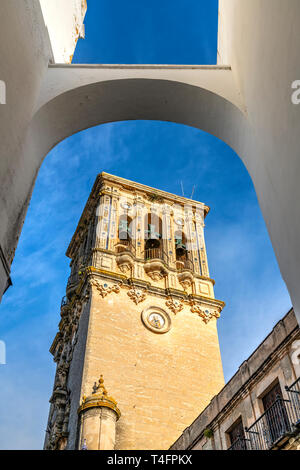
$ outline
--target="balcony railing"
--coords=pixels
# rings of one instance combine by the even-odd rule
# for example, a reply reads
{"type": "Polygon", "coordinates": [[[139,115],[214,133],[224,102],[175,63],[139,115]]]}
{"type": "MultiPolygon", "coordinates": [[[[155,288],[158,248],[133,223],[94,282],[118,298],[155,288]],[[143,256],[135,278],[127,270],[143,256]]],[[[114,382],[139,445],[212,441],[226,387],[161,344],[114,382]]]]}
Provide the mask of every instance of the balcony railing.
{"type": "Polygon", "coordinates": [[[246,433],[249,439],[251,450],[269,450],[284,437],[295,430],[295,425],[294,418],[295,412],[291,400],[286,400],[278,396],[275,402],[264,412],[260,418],[255,421],[248,429],[246,427],[246,433]]]}
{"type": "Polygon", "coordinates": [[[145,261],[157,259],[161,260],[167,264],[168,264],[168,257],[167,253],[160,248],[149,248],[144,251],[145,261]]]}
{"type": "Polygon", "coordinates": [[[293,424],[298,427],[300,426],[300,376],[295,382],[288,387],[287,385],[285,388],[288,394],[289,399],[291,403],[293,424]]]}
{"type": "Polygon", "coordinates": [[[251,450],[250,441],[251,440],[244,438],[246,437],[238,437],[228,449],[229,450],[233,450],[237,451],[244,450],[251,450]]]}

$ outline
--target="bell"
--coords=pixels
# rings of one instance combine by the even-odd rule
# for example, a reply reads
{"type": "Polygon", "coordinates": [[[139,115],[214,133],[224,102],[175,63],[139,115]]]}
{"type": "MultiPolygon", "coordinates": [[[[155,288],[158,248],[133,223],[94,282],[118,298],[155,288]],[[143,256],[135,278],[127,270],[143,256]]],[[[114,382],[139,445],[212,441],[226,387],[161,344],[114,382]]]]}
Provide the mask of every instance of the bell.
{"type": "Polygon", "coordinates": [[[182,257],[181,256],[185,255],[186,251],[185,245],[184,245],[181,243],[179,243],[176,247],[176,252],[177,256],[178,256],[182,257]]]}
{"type": "Polygon", "coordinates": [[[154,248],[158,248],[160,247],[160,243],[159,240],[155,239],[149,239],[147,243],[147,247],[151,249],[154,248]]]}
{"type": "Polygon", "coordinates": [[[122,240],[126,240],[130,237],[128,237],[128,232],[127,230],[123,230],[119,232],[119,239],[122,240]]]}

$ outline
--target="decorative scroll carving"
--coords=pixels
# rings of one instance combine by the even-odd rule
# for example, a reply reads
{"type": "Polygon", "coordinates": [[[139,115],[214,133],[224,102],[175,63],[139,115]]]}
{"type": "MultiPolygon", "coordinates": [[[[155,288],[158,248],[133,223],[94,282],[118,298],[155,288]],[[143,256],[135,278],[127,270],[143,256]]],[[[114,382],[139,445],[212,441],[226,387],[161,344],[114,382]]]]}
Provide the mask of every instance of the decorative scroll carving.
{"type": "Polygon", "coordinates": [[[183,305],[181,301],[173,298],[172,297],[168,297],[168,299],[166,302],[166,306],[175,314],[179,313],[183,308],[183,305]]]}
{"type": "Polygon", "coordinates": [[[189,269],[182,269],[177,275],[180,283],[183,287],[185,291],[192,287],[193,282],[194,278],[192,271],[189,269]]]}
{"type": "Polygon", "coordinates": [[[220,317],[220,313],[217,309],[207,308],[195,303],[191,303],[191,312],[196,313],[200,316],[206,325],[212,318],[216,318],[216,319],[220,317]]]}
{"type": "Polygon", "coordinates": [[[132,258],[131,253],[126,252],[122,252],[117,254],[116,258],[118,266],[121,271],[121,272],[125,274],[126,272],[130,271],[134,263],[132,258]]]}
{"type": "Polygon", "coordinates": [[[147,273],[150,278],[154,281],[157,282],[161,280],[161,278],[162,280],[164,276],[161,271],[156,271],[154,272],[149,272],[147,273]]]}
{"type": "Polygon", "coordinates": [[[127,294],[135,304],[138,304],[144,301],[146,297],[146,289],[141,289],[131,288],[128,292],[127,294]]]}
{"type": "Polygon", "coordinates": [[[111,286],[109,284],[105,283],[101,284],[95,279],[91,279],[90,281],[90,285],[95,287],[102,297],[103,298],[107,296],[109,294],[113,292],[115,293],[119,293],[120,291],[120,286],[116,284],[111,286]]]}

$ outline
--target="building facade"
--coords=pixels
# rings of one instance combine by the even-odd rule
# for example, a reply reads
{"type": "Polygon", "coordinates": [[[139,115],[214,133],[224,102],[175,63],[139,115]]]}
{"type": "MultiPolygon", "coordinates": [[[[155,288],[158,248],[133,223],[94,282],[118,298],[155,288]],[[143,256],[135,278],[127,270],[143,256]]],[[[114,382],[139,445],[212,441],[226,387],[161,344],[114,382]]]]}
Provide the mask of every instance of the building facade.
{"type": "Polygon", "coordinates": [[[198,417],[183,433],[177,441],[171,446],[172,450],[190,449],[195,450],[300,450],[300,330],[293,310],[290,310],[284,318],[277,323],[272,331],[247,360],[243,362],[238,371],[198,417]]]}
{"type": "Polygon", "coordinates": [[[209,210],[204,204],[107,174],[102,172],[97,178],[67,252],[71,260],[71,271],[62,305],[59,329],[51,348],[57,368],[51,403],[45,443],[45,449],[167,449],[224,385],[216,322],[224,306],[223,302],[214,298],[214,281],[210,278],[204,238],[204,220],[209,210]]]}

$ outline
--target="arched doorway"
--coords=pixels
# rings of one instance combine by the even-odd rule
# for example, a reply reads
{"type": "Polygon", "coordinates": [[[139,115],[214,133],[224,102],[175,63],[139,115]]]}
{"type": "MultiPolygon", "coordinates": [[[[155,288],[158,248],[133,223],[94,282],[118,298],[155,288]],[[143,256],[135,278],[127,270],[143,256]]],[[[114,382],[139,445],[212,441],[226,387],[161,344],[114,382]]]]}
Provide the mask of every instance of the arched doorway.
{"type": "Polygon", "coordinates": [[[145,226],[144,237],[144,256],[146,260],[151,259],[163,259],[163,253],[162,230],[162,220],[157,214],[153,213],[149,213],[145,215],[144,228],[145,226]]]}

